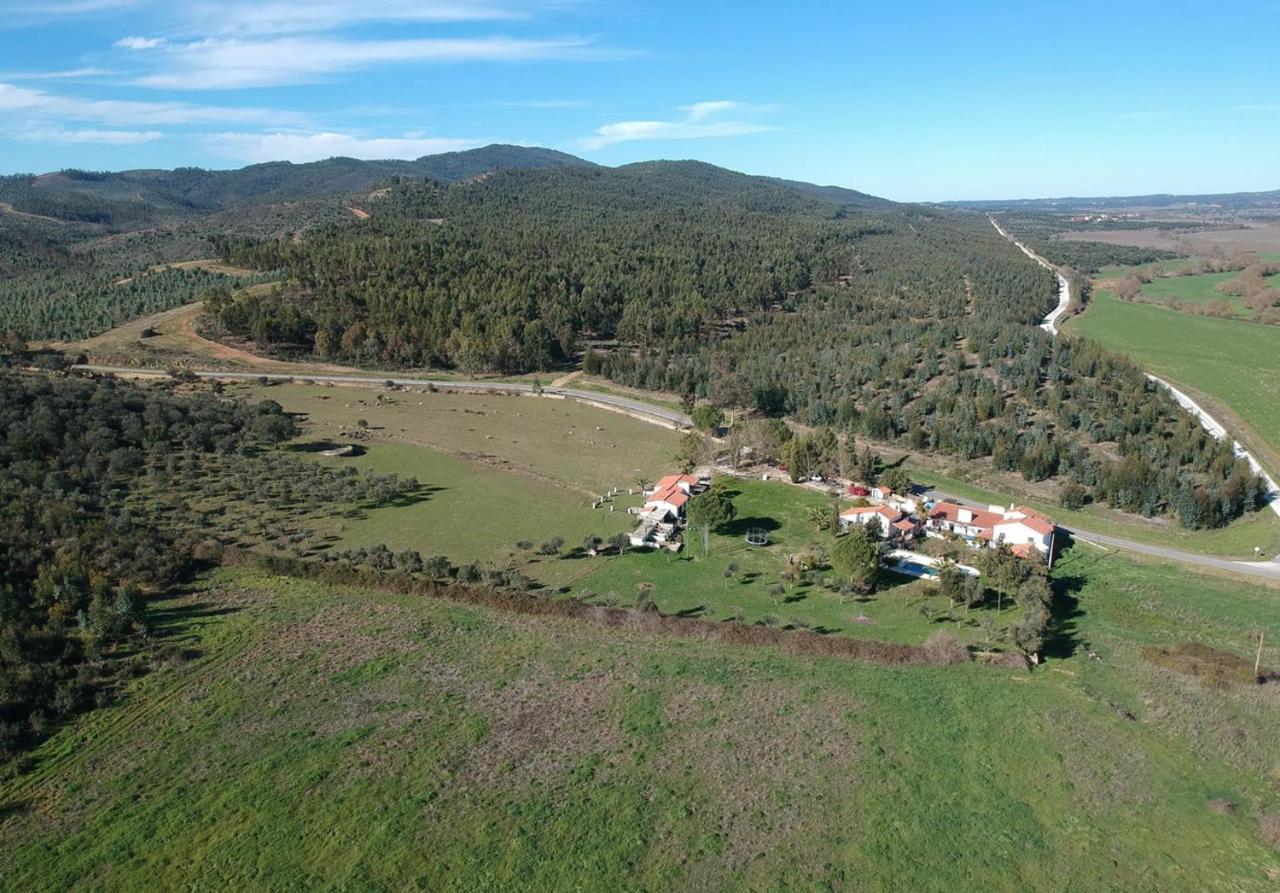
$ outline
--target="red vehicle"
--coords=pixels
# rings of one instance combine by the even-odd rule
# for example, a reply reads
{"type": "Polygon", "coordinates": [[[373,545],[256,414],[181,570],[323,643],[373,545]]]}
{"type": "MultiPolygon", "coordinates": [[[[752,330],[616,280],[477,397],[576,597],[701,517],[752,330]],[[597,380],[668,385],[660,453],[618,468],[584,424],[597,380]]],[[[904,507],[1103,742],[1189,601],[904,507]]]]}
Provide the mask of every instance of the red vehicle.
{"type": "Polygon", "coordinates": [[[848,494],[857,497],[866,497],[870,495],[870,491],[865,487],[858,485],[850,485],[848,488],[848,494]]]}

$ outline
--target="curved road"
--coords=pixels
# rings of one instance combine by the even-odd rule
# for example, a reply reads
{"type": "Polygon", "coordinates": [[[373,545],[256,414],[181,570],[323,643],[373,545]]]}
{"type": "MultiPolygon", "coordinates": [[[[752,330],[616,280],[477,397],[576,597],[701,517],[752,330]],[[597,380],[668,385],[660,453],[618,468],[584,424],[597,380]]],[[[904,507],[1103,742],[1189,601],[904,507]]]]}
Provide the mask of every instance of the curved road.
{"type": "MultiPolygon", "coordinates": [[[[443,390],[527,394],[571,399],[630,414],[666,427],[685,428],[692,424],[691,419],[683,413],[630,398],[604,393],[552,386],[539,387],[525,382],[506,382],[443,380],[417,378],[373,377],[332,374],[303,374],[230,371],[205,371],[187,370],[198,378],[218,380],[260,380],[313,382],[376,387],[388,382],[398,386],[434,387],[443,390]]],[[[126,367],[74,364],[72,370],[103,374],[155,378],[171,378],[168,371],[141,367],[126,367]]]]}
{"type": "Polygon", "coordinates": [[[993,216],[989,216],[989,220],[998,233],[1017,247],[1030,258],[1046,269],[1052,271],[1057,278],[1059,285],[1059,300],[1054,310],[1044,318],[1039,327],[1055,338],[1059,335],[1056,322],[1066,310],[1070,300],[1070,285],[1067,279],[1051,264],[1045,259],[1034,252],[1024,244],[1018,241],[1001,227],[993,216]]]}
{"type": "MultiPolygon", "coordinates": [[[[531,384],[520,382],[457,381],[414,378],[367,377],[331,374],[291,374],[225,371],[192,371],[198,378],[216,380],[255,380],[296,381],[377,387],[389,381],[398,386],[434,387],[459,391],[492,392],[550,396],[576,400],[627,414],[666,427],[683,428],[692,425],[688,415],[630,398],[569,388],[543,387],[540,391],[531,384]]],[[[1110,546],[1155,557],[1196,566],[1228,571],[1280,582],[1280,561],[1250,562],[1229,560],[1175,550],[1082,530],[1059,527],[1075,538],[1102,546],[1110,546]]],[[[170,372],[156,369],[76,364],[72,369],[85,372],[153,378],[170,378],[170,372]]],[[[946,492],[930,490],[929,495],[961,503],[969,502],[946,492]]]]}

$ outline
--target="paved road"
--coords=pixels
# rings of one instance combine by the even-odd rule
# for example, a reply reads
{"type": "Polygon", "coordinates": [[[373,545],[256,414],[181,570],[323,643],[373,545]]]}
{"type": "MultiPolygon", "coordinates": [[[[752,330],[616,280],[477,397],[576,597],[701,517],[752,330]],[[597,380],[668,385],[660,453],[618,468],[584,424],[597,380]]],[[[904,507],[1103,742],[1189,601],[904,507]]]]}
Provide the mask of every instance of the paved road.
{"type": "MultiPolygon", "coordinates": [[[[1280,560],[1274,559],[1267,561],[1240,561],[1208,556],[1152,545],[1118,537],[1058,525],[1059,530],[1067,532],[1073,539],[1085,541],[1101,546],[1108,546],[1180,563],[1196,566],[1228,571],[1280,582],[1280,560]]],[[[930,489],[925,491],[926,496],[966,505],[978,505],[973,502],[939,490],[930,489]]]]}
{"type": "MultiPolygon", "coordinates": [[[[322,374],[316,375],[215,371],[193,371],[196,377],[219,380],[254,380],[301,381],[377,387],[388,381],[401,386],[431,386],[462,391],[532,394],[536,390],[533,385],[521,382],[459,381],[413,378],[385,378],[322,374]]],[[[1216,558],[1151,545],[1081,530],[1064,528],[1075,538],[1191,565],[1230,571],[1280,582],[1280,561],[1248,562],[1216,558]]],[[[625,412],[665,426],[688,427],[692,422],[685,414],[625,397],[567,388],[544,387],[541,394],[578,400],[625,412]]],[[[156,377],[170,377],[167,371],[155,369],[90,365],[74,365],[73,369],[96,373],[156,377]]],[[[971,502],[941,491],[929,490],[926,495],[950,501],[971,504],[971,502]]]]}
{"type": "Polygon", "coordinates": [[[993,216],[989,216],[989,220],[998,233],[1020,249],[1023,253],[1043,267],[1053,272],[1057,278],[1059,285],[1059,301],[1054,310],[1038,325],[1049,334],[1056,338],[1059,333],[1056,323],[1066,310],[1070,300],[1070,285],[1068,281],[1055,267],[1024,244],[1018,241],[1000,226],[993,216]]]}
{"type": "MultiPolygon", "coordinates": [[[[191,370],[191,374],[203,379],[296,381],[377,387],[389,382],[399,386],[433,387],[463,391],[535,394],[572,399],[632,414],[645,420],[671,427],[683,428],[692,425],[691,419],[683,413],[627,397],[569,388],[545,386],[540,389],[529,383],[517,382],[442,380],[419,378],[372,377],[330,374],[305,374],[191,370]]],[[[149,377],[170,377],[170,373],[160,369],[76,364],[72,369],[95,373],[149,377]]]]}

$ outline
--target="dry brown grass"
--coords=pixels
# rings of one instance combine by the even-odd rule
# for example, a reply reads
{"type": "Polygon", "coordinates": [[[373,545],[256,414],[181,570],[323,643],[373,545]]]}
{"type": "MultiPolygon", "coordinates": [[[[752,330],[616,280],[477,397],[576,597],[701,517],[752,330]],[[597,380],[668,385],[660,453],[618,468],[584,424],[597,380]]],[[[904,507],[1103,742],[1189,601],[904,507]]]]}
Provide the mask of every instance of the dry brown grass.
{"type": "Polygon", "coordinates": [[[1253,662],[1242,657],[1197,643],[1184,642],[1171,646],[1146,646],[1141,649],[1144,658],[1157,665],[1182,674],[1195,677],[1210,685],[1221,686],[1258,683],[1274,677],[1274,673],[1264,668],[1255,676],[1253,662]]]}

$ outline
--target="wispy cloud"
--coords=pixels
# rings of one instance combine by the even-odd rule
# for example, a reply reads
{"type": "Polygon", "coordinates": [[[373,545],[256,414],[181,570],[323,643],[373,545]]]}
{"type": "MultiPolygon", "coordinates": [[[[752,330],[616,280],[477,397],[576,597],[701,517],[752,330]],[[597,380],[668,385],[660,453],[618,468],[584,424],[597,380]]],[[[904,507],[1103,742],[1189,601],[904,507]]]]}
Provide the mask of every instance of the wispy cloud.
{"type": "Polygon", "coordinates": [[[18,133],[18,138],[28,142],[49,143],[84,143],[108,145],[136,145],[161,139],[166,135],[159,131],[132,131],[89,129],[68,130],[59,128],[42,128],[28,130],[18,133]]]}
{"type": "Polygon", "coordinates": [[[603,125],[580,142],[585,149],[595,150],[619,143],[633,141],[680,140],[726,137],[766,132],[777,128],[751,119],[773,109],[767,106],[754,106],[734,101],[721,100],[700,102],[678,108],[683,116],[673,120],[638,120],[617,122],[603,125]]]}
{"type": "Polygon", "coordinates": [[[115,74],[114,70],[95,67],[83,67],[74,69],[43,71],[22,71],[0,72],[0,78],[8,80],[49,80],[105,77],[115,74]]]}
{"type": "Polygon", "coordinates": [[[317,82],[332,74],[384,64],[415,62],[509,62],[598,58],[609,55],[584,38],[526,39],[493,36],[473,38],[434,38],[403,40],[351,40],[339,38],[288,37],[265,40],[211,39],[182,44],[168,44],[159,51],[165,55],[163,70],[134,79],[136,85],[167,89],[220,89],[285,85],[317,82]]]}
{"type": "Polygon", "coordinates": [[[279,160],[306,162],[341,156],[365,159],[412,159],[427,155],[473,148],[484,143],[480,140],[442,137],[429,137],[418,134],[410,134],[396,138],[365,138],[339,133],[277,133],[231,133],[211,134],[206,138],[213,150],[227,157],[246,162],[261,162],[279,160]]]}
{"type": "Polygon", "coordinates": [[[127,36],[115,41],[114,47],[136,50],[142,50],[153,49],[162,46],[165,42],[164,38],[133,36],[127,36]]]}
{"type": "Polygon", "coordinates": [[[322,32],[369,23],[432,23],[490,21],[526,18],[527,14],[510,4],[480,0],[310,0],[306,2],[226,2],[202,2],[179,4],[188,32],[203,35],[246,35],[255,36],[322,32]]]}
{"type": "Polygon", "coordinates": [[[126,125],[143,126],[207,124],[255,124],[273,126],[305,123],[301,115],[264,108],[203,105],[183,102],[160,102],[88,99],[0,83],[0,114],[15,118],[91,121],[114,126],[126,125]]]}

